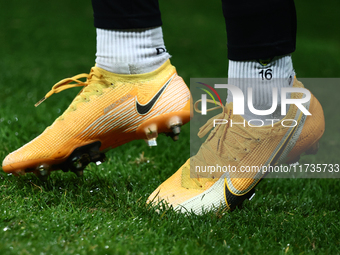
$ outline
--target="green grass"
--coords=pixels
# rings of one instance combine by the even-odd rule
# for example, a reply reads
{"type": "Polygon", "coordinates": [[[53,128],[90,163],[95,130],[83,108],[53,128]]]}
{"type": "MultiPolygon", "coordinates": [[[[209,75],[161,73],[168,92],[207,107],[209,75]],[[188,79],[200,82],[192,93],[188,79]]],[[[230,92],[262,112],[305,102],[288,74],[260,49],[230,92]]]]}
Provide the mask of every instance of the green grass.
{"type": "MultiPolygon", "coordinates": [[[[163,211],[159,214],[145,204],[148,195],[161,183],[182,165],[189,156],[189,126],[185,126],[178,142],[174,143],[165,136],[158,138],[159,147],[149,149],[143,141],[135,141],[110,151],[107,155],[110,160],[101,166],[90,165],[81,179],[70,173],[54,172],[45,184],[31,174],[19,178],[0,172],[0,254],[6,254],[238,254],[340,254],[339,198],[340,188],[339,181],[335,179],[266,179],[257,187],[254,199],[232,213],[210,213],[200,216],[183,216],[170,211],[163,211]],[[142,152],[150,161],[136,164],[142,152]]],[[[0,37],[0,159],[41,133],[68,105],[76,93],[76,89],[65,91],[50,98],[37,108],[33,106],[50,88],[53,84],[63,78],[88,71],[94,63],[95,45],[95,33],[90,2],[79,1],[25,1],[14,0],[3,3],[0,13],[1,30],[0,37]]],[[[172,61],[188,84],[191,77],[225,77],[227,73],[226,38],[220,2],[200,1],[161,1],[166,46],[173,56],[172,61]]],[[[299,77],[340,77],[340,36],[337,25],[339,5],[336,1],[321,1],[301,0],[296,2],[299,19],[297,50],[293,56],[294,66],[299,77]]],[[[339,134],[339,117],[335,116],[340,88],[329,89],[322,85],[313,87],[313,92],[324,106],[327,127],[318,155],[305,157],[304,162],[325,163],[338,163],[340,139],[339,134]]]]}

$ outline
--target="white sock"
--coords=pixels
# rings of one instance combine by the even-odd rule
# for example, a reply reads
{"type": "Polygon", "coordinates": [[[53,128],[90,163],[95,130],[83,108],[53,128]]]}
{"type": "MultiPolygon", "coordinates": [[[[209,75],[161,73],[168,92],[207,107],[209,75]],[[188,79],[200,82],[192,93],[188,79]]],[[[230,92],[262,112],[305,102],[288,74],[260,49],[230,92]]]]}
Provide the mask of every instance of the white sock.
{"type": "MultiPolygon", "coordinates": [[[[295,74],[293,67],[291,55],[286,55],[284,56],[274,57],[270,62],[262,60],[260,61],[255,60],[247,61],[235,61],[229,60],[228,79],[228,83],[236,86],[242,90],[245,101],[245,113],[243,117],[247,120],[254,119],[260,119],[264,121],[267,119],[281,119],[285,116],[281,116],[281,97],[280,88],[285,87],[292,87],[295,74]],[[252,87],[253,93],[252,99],[254,108],[258,110],[266,110],[272,108],[273,98],[272,89],[277,88],[278,90],[277,107],[275,112],[269,115],[256,115],[251,112],[248,107],[248,87],[252,87]]],[[[228,92],[227,103],[232,102],[232,94],[228,92]]],[[[268,125],[268,121],[264,123],[268,125]]]]}
{"type": "Polygon", "coordinates": [[[96,29],[97,35],[97,43],[96,62],[97,66],[113,73],[128,74],[138,74],[150,72],[155,70],[168,60],[170,56],[164,45],[162,29],[160,26],[155,28],[141,29],[120,29],[118,30],[96,29]]]}

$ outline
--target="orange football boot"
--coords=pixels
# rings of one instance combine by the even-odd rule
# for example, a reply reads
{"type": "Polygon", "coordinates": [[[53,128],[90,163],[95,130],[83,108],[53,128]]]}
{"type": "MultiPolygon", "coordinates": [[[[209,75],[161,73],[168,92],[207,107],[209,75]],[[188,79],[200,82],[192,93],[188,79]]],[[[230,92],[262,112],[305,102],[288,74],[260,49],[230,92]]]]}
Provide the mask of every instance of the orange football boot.
{"type": "Polygon", "coordinates": [[[53,94],[72,87],[85,86],[61,116],[57,118],[51,126],[47,127],[43,133],[30,142],[10,154],[4,159],[2,169],[8,173],[23,174],[27,172],[33,172],[38,175],[46,177],[51,170],[73,171],[80,174],[87,164],[104,160],[106,151],[136,139],[145,139],[151,147],[157,145],[156,140],[159,133],[167,133],[176,141],[180,132],[180,126],[190,121],[190,91],[169,60],[158,69],[150,73],[131,75],[115,74],[104,70],[96,66],[92,68],[90,74],[82,74],[62,80],[53,86],[51,90],[37,105],[53,94]],[[86,78],[85,82],[80,81],[81,78],[86,78]]]}
{"type": "MultiPolygon", "coordinates": [[[[271,125],[259,127],[253,127],[238,124],[230,125],[231,121],[235,123],[247,123],[241,115],[233,115],[233,104],[221,105],[222,113],[210,119],[200,130],[198,136],[203,138],[213,127],[215,118],[228,120],[228,124],[218,125],[212,130],[207,139],[201,146],[197,154],[189,159],[180,169],[154,191],[148,198],[148,203],[158,204],[171,207],[178,212],[193,212],[200,215],[203,211],[222,209],[232,210],[246,199],[251,199],[254,194],[254,188],[268,171],[263,171],[271,166],[297,162],[301,154],[315,154],[318,149],[319,140],[324,133],[325,125],[323,110],[317,99],[311,94],[311,100],[303,105],[312,115],[305,116],[295,105],[291,105],[284,119],[271,125]]],[[[298,88],[303,88],[303,84],[295,79],[293,87],[298,88]]],[[[303,93],[292,93],[290,98],[301,98],[303,93]]]]}

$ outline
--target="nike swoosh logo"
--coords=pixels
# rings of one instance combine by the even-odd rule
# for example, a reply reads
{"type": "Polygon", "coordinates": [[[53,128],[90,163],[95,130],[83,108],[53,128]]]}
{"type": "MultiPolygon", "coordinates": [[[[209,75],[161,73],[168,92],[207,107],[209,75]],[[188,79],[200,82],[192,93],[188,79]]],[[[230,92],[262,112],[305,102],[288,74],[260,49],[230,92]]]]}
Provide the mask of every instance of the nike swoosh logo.
{"type": "MultiPolygon", "coordinates": [[[[229,209],[233,209],[245,199],[244,197],[249,198],[254,192],[255,186],[263,179],[263,175],[259,180],[257,180],[255,184],[251,189],[246,192],[245,193],[236,195],[232,193],[229,189],[227,182],[226,178],[225,180],[224,185],[224,196],[226,204],[229,209]]],[[[281,147],[280,147],[278,151],[270,161],[267,165],[275,164],[278,160],[286,148],[288,144],[295,132],[297,128],[297,126],[295,126],[291,131],[281,147]]]]}
{"type": "Polygon", "coordinates": [[[139,103],[137,97],[136,100],[136,109],[138,113],[138,114],[143,115],[147,114],[151,110],[162,94],[166,88],[172,80],[175,75],[173,75],[161,88],[154,96],[152,99],[151,99],[145,104],[144,105],[139,103]]]}

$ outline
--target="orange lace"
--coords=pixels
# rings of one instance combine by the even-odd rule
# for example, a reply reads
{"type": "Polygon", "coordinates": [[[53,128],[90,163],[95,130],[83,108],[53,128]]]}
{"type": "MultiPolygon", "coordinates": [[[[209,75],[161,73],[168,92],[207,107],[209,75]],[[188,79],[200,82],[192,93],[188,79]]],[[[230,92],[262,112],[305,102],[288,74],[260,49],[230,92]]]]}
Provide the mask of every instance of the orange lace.
{"type": "Polygon", "coordinates": [[[101,75],[97,68],[92,68],[90,74],[82,73],[84,74],[79,74],[70,78],[66,78],[58,82],[54,85],[53,85],[51,90],[40,100],[35,104],[35,107],[39,106],[39,105],[49,97],[54,94],[70,88],[79,87],[87,87],[93,79],[93,77],[97,77],[98,78],[94,80],[96,80],[100,79],[101,75]],[[82,78],[86,78],[85,82],[81,81],[82,78]]]}
{"type": "MultiPolygon", "coordinates": [[[[218,139],[218,145],[217,150],[220,156],[222,156],[222,147],[226,148],[231,157],[235,160],[237,160],[236,156],[233,153],[231,149],[232,148],[239,150],[247,151],[247,147],[237,138],[241,137],[245,139],[259,141],[259,138],[255,136],[242,126],[239,125],[235,126],[241,130],[249,136],[246,136],[235,130],[229,128],[229,120],[232,119],[233,114],[232,113],[232,108],[228,109],[227,105],[223,106],[220,102],[214,102],[213,100],[207,99],[207,103],[213,103],[219,105],[217,106],[206,110],[211,111],[217,109],[222,108],[222,113],[219,114],[211,118],[199,129],[198,136],[201,138],[207,134],[214,126],[214,119],[224,119],[228,120],[228,124],[219,125],[216,127],[216,131],[208,137],[206,141],[210,141],[214,136],[220,137],[218,139]],[[226,138],[228,132],[231,135],[237,143],[236,145],[228,142],[226,138]]],[[[197,106],[201,99],[195,102],[194,106],[195,112],[201,113],[197,106]]]]}

